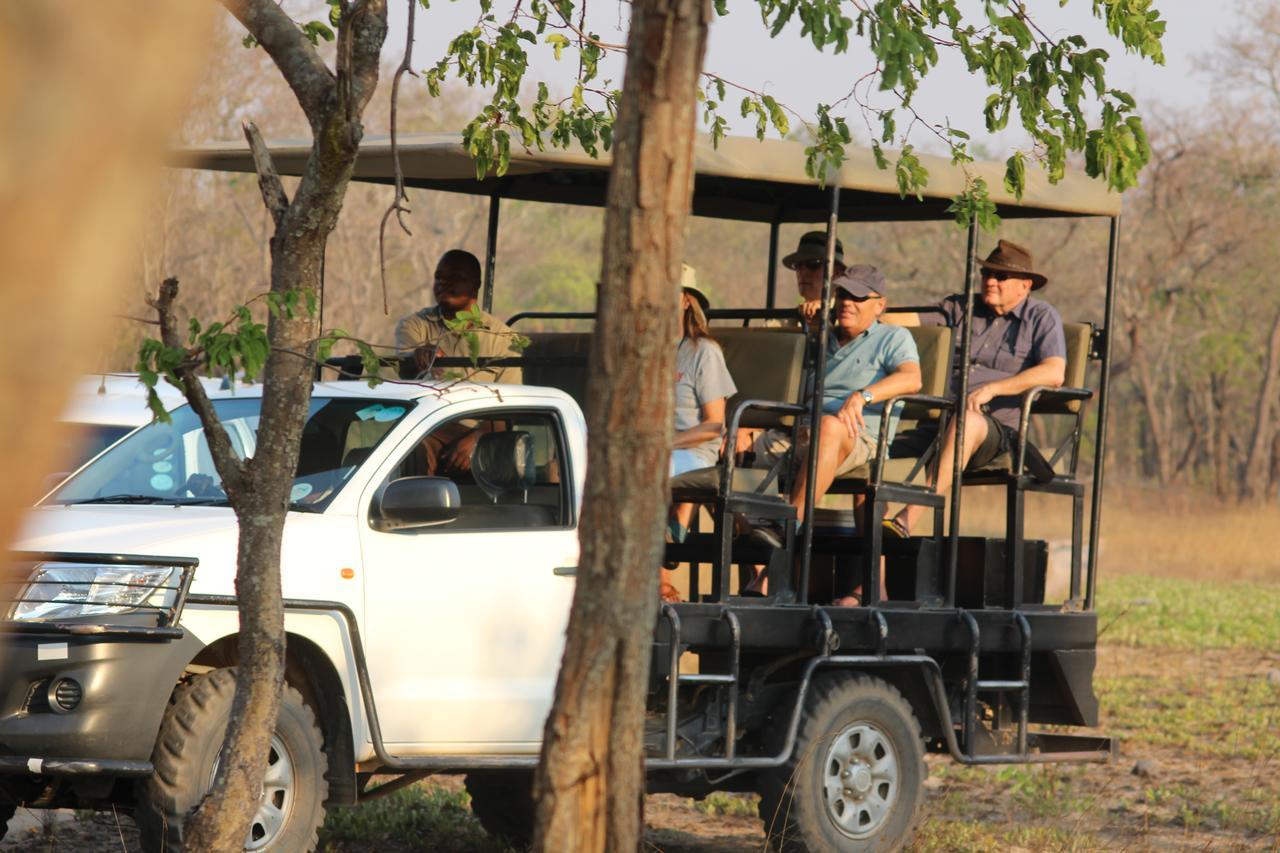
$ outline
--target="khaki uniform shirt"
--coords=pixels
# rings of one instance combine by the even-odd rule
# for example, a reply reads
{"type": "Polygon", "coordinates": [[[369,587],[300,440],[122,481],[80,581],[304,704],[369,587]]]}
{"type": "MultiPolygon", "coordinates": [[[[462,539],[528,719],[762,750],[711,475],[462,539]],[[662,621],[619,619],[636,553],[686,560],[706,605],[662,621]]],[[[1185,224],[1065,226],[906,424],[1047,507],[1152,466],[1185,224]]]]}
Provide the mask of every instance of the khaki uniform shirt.
{"type": "MultiPolygon", "coordinates": [[[[471,357],[471,351],[466,336],[447,329],[436,305],[404,317],[398,324],[396,330],[396,345],[400,355],[409,355],[421,345],[435,345],[443,357],[471,357]]],[[[481,315],[484,328],[475,330],[479,343],[478,357],[485,358],[520,356],[520,352],[510,346],[517,333],[491,315],[482,311],[481,315]]],[[[504,367],[484,368],[462,368],[467,378],[475,381],[508,384],[522,384],[522,370],[518,367],[504,367]]],[[[431,372],[442,374],[459,368],[444,368],[431,372]]]]}

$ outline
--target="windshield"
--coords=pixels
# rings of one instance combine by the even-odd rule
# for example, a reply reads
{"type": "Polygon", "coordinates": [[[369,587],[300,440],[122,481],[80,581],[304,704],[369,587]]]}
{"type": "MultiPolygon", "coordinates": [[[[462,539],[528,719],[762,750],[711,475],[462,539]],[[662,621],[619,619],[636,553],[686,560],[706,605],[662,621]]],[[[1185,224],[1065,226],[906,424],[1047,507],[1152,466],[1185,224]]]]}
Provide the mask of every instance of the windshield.
{"type": "MultiPolygon", "coordinates": [[[[106,503],[228,505],[198,417],[188,405],[173,410],[169,424],[152,423],[124,439],[46,498],[45,504],[106,503]]],[[[291,494],[291,509],[318,512],[326,507],[382,438],[403,418],[413,404],[407,401],[388,402],[353,398],[312,398],[302,437],[299,462],[291,494]]],[[[250,458],[255,450],[261,398],[215,400],[214,407],[239,458],[250,458]]]]}
{"type": "Polygon", "coordinates": [[[134,429],[135,425],[119,425],[75,423],[73,434],[62,448],[58,458],[64,461],[62,470],[67,471],[76,469],[134,429]]]}

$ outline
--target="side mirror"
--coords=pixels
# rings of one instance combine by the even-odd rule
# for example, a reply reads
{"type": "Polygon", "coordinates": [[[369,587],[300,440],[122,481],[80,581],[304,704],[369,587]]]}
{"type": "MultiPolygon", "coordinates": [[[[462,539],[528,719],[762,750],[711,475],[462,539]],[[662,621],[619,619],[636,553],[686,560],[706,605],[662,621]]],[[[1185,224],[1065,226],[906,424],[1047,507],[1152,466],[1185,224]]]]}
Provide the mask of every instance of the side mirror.
{"type": "Polygon", "coordinates": [[[443,477],[414,476],[396,479],[389,483],[376,494],[370,514],[370,524],[376,529],[385,532],[445,524],[453,521],[459,516],[461,501],[456,484],[450,479],[443,477]]]}

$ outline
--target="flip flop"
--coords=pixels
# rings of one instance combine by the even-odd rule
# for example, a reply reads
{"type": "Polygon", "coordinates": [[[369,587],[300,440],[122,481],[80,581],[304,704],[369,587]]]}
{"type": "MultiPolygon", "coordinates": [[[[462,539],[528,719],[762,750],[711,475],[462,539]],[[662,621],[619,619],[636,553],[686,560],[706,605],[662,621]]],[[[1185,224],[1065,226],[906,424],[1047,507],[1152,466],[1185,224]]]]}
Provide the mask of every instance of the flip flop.
{"type": "Polygon", "coordinates": [[[851,593],[847,595],[837,598],[832,602],[832,606],[843,607],[858,607],[862,606],[861,596],[856,593],[851,593]]]}
{"type": "Polygon", "coordinates": [[[659,593],[661,601],[665,603],[682,603],[683,599],[680,594],[679,590],[673,585],[668,582],[662,581],[660,585],[659,593]]]}
{"type": "Polygon", "coordinates": [[[883,532],[895,538],[904,540],[910,538],[910,531],[896,518],[887,518],[882,521],[883,532]]]}

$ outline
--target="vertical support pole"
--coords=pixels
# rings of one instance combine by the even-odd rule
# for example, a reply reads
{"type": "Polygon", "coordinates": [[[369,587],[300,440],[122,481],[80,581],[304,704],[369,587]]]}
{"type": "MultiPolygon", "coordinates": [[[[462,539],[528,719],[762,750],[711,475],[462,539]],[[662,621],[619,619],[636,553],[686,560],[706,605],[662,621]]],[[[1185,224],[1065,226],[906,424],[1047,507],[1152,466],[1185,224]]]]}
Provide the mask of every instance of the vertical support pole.
{"type": "Polygon", "coordinates": [[[966,402],[969,388],[972,319],[974,303],[974,293],[976,288],[978,225],[976,221],[970,223],[968,235],[964,292],[964,317],[961,329],[959,384],[956,397],[955,446],[948,538],[947,577],[947,595],[945,607],[953,607],[955,603],[956,580],[958,569],[958,549],[963,462],[960,451],[963,446],[967,416],[966,402]]]}
{"type": "Polygon", "coordinates": [[[807,473],[805,500],[806,514],[801,542],[802,553],[800,579],[798,594],[800,603],[807,603],[811,562],[811,552],[813,537],[812,520],[815,510],[815,483],[819,446],[827,344],[829,335],[829,324],[826,317],[826,306],[830,306],[839,208],[840,186],[833,182],[831,189],[831,204],[828,221],[822,293],[822,316],[818,328],[817,350],[814,362],[813,396],[810,402],[810,436],[806,463],[807,473]]]}
{"type": "Polygon", "coordinates": [[[1089,539],[1089,547],[1085,609],[1090,611],[1094,605],[1096,587],[1100,515],[1104,476],[1106,441],[1114,314],[1120,230],[1120,217],[1111,218],[1110,228],[1108,261],[1098,401],[1089,539]]]}
{"type": "Polygon", "coordinates": [[[779,259],[780,219],[781,207],[770,225],[770,239],[766,299],[766,307],[772,309],[776,306],[777,270],[779,259]]]}
{"type": "Polygon", "coordinates": [[[1005,566],[1006,574],[1004,594],[1005,606],[1010,609],[1019,609],[1023,604],[1023,568],[1025,497],[1025,492],[1015,485],[1010,485],[1006,491],[1006,538],[1005,542],[1006,554],[1005,566]]]}
{"type": "Polygon", "coordinates": [[[500,204],[500,196],[496,192],[490,196],[487,232],[486,250],[482,304],[482,310],[490,314],[492,310],[493,297],[500,204]]]}

